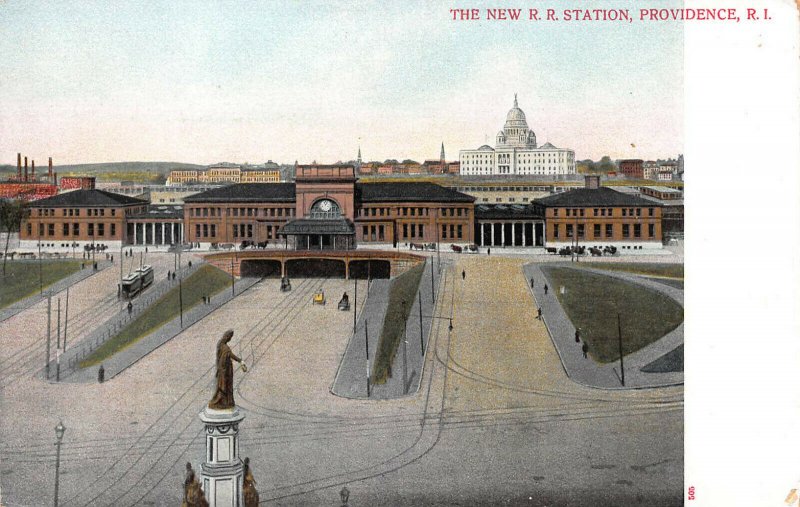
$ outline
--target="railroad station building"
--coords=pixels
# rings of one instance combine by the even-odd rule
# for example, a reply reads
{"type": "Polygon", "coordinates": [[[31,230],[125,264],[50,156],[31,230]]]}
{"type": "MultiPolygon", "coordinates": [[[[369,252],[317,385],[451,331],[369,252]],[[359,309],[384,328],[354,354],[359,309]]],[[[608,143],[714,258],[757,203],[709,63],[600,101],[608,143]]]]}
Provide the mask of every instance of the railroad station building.
{"type": "Polygon", "coordinates": [[[562,247],[576,244],[589,247],[611,245],[624,249],[662,248],[662,205],[657,202],[630,195],[599,185],[599,176],[586,176],[586,187],[535,200],[534,205],[544,217],[546,224],[546,237],[545,246],[562,247]]]}
{"type": "Polygon", "coordinates": [[[95,189],[80,189],[31,202],[28,207],[30,211],[21,224],[20,237],[20,247],[24,249],[46,248],[67,249],[76,246],[81,248],[88,244],[101,244],[117,250],[123,245],[130,243],[131,239],[127,232],[126,225],[128,218],[146,212],[149,203],[145,200],[95,189]]]}
{"type": "Polygon", "coordinates": [[[200,193],[184,199],[185,241],[200,244],[201,248],[245,242],[260,244],[277,242],[286,248],[299,249],[351,249],[358,245],[371,244],[392,244],[446,242],[464,244],[474,243],[474,197],[429,182],[389,182],[361,183],[357,181],[354,165],[297,165],[295,183],[233,185],[200,193]]]}

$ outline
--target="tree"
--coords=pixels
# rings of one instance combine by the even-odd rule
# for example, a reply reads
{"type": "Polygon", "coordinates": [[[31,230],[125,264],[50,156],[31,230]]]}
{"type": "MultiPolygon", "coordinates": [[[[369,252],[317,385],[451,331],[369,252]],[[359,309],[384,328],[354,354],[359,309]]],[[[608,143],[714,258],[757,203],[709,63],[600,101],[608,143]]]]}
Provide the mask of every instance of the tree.
{"type": "Polygon", "coordinates": [[[12,231],[19,231],[25,211],[26,202],[19,200],[14,201],[8,200],[0,202],[0,225],[6,232],[6,238],[4,250],[3,265],[3,276],[6,276],[6,267],[7,255],[10,238],[12,231]]]}
{"type": "Polygon", "coordinates": [[[600,161],[598,165],[599,165],[599,170],[604,173],[612,172],[616,170],[616,168],[614,164],[611,160],[609,156],[603,156],[600,161]]]}

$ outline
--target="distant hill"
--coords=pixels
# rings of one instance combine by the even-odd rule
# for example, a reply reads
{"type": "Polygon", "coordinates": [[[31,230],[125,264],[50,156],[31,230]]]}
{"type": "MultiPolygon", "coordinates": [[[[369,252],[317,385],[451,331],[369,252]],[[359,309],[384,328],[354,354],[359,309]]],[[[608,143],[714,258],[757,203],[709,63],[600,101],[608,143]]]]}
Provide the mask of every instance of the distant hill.
{"type": "MultiPolygon", "coordinates": [[[[173,162],[115,162],[111,163],[80,164],[66,165],[55,165],[54,170],[59,176],[80,175],[97,176],[99,180],[112,180],[116,181],[127,180],[142,183],[163,183],[171,170],[178,169],[201,169],[207,167],[202,165],[173,162]]],[[[16,175],[16,165],[0,165],[0,180],[16,175]]],[[[47,166],[39,165],[36,173],[41,176],[47,172],[47,166]]]]}
{"type": "MultiPolygon", "coordinates": [[[[60,174],[71,173],[80,173],[90,175],[97,175],[110,172],[145,172],[167,174],[174,169],[199,169],[207,166],[202,165],[174,162],[114,162],[110,163],[79,164],[67,165],[55,165],[54,170],[60,174]]],[[[0,165],[0,172],[16,173],[16,165],[0,165]]],[[[47,165],[37,167],[37,173],[42,174],[47,172],[47,165]]]]}

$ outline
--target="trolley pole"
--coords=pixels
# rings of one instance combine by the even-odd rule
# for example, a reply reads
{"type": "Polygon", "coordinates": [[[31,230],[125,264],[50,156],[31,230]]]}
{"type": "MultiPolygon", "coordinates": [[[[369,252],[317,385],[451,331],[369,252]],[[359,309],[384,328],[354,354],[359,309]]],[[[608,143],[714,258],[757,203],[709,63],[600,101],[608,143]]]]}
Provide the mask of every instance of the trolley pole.
{"type": "Polygon", "coordinates": [[[407,394],[407,335],[406,316],[405,312],[406,306],[406,302],[404,299],[402,302],[403,336],[403,390],[404,394],[407,394]]]}
{"type": "Polygon", "coordinates": [[[619,354],[621,374],[621,380],[622,386],[625,386],[624,361],[623,363],[623,351],[621,330],[620,315],[621,314],[617,313],[618,327],[619,350],[619,354]]]}
{"type": "Polygon", "coordinates": [[[51,327],[51,296],[48,292],[47,299],[47,331],[46,354],[46,366],[45,370],[46,374],[46,379],[49,380],[50,367],[49,363],[50,359],[51,327]]]}
{"type": "Polygon", "coordinates": [[[358,288],[357,280],[358,279],[354,278],[354,297],[353,320],[353,334],[355,335],[356,331],[357,321],[357,307],[358,303],[357,296],[357,286],[358,288]]]}
{"type": "Polygon", "coordinates": [[[418,296],[419,319],[420,337],[421,356],[424,356],[425,350],[424,346],[423,331],[423,323],[422,318],[423,320],[421,301],[421,291],[419,291],[418,296]]]}
{"type": "Polygon", "coordinates": [[[367,397],[370,398],[370,375],[369,350],[368,327],[368,322],[369,321],[365,320],[365,336],[366,356],[367,378],[367,397]]]}
{"type": "Polygon", "coordinates": [[[61,335],[61,300],[59,297],[57,300],[57,350],[60,348],[61,342],[60,343],[61,335]]]}
{"type": "Polygon", "coordinates": [[[64,324],[64,330],[62,348],[65,352],[66,348],[67,338],[68,316],[69,291],[69,286],[66,291],[65,311],[64,324]]]}

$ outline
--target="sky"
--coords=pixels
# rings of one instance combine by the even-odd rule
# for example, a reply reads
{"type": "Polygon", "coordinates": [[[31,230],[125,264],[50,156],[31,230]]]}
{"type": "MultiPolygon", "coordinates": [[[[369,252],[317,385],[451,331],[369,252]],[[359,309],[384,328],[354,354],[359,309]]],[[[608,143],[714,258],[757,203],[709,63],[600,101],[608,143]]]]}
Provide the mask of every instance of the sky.
{"type": "MultiPolygon", "coordinates": [[[[354,158],[360,145],[364,160],[438,158],[442,142],[449,160],[458,159],[458,150],[493,144],[516,94],[539,143],[574,149],[578,158],[669,158],[683,152],[683,28],[679,23],[545,22],[451,21],[452,2],[195,2],[168,1],[116,2],[45,2],[4,0],[0,6],[0,163],[15,164],[17,152],[42,162],[52,155],[55,164],[125,161],[234,162],[330,163],[354,158]]],[[[510,2],[506,7],[577,8],[628,7],[635,13],[642,1],[510,2]]],[[[475,2],[457,4],[484,10],[499,4],[475,2]]]]}

